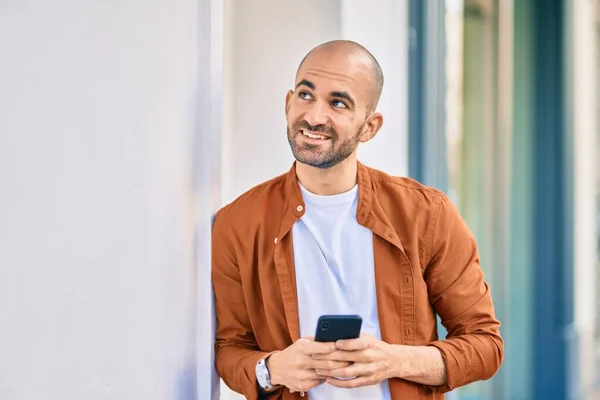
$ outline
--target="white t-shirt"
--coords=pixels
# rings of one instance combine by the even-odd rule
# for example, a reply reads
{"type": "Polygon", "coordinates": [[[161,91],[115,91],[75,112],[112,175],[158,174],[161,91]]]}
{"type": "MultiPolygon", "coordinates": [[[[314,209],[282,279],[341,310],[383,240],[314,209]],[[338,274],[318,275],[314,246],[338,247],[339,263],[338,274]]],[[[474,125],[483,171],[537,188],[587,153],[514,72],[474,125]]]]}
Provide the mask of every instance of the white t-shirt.
{"type": "MultiPolygon", "coordinates": [[[[295,269],[298,298],[300,331],[301,337],[315,335],[318,317],[327,314],[357,314],[363,318],[362,332],[371,334],[381,339],[377,309],[374,270],[373,233],[356,221],[356,211],[358,196],[358,185],[346,193],[330,196],[322,196],[311,193],[300,185],[305,204],[305,214],[292,227],[295,269]]],[[[351,389],[341,389],[325,383],[309,391],[310,398],[314,400],[349,399],[390,400],[388,381],[385,381],[378,385],[351,389]]]]}

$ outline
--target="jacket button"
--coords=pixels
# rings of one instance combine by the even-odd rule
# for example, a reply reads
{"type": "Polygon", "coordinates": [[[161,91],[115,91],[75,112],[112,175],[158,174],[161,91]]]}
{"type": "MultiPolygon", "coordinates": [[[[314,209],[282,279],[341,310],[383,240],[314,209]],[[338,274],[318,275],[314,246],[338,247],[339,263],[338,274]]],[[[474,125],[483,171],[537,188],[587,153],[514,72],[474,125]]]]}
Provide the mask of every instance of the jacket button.
{"type": "Polygon", "coordinates": [[[278,243],[278,239],[276,236],[274,239],[274,243],[277,244],[278,243]]]}
{"type": "Polygon", "coordinates": [[[301,206],[300,204],[297,208],[298,213],[299,212],[302,212],[303,208],[302,204],[301,206]]]}
{"type": "Polygon", "coordinates": [[[410,278],[409,277],[405,277],[405,283],[408,284],[410,283],[410,278]]]}
{"type": "Polygon", "coordinates": [[[413,329],[409,328],[406,330],[407,336],[409,336],[409,338],[412,334],[412,330],[413,329]]]}

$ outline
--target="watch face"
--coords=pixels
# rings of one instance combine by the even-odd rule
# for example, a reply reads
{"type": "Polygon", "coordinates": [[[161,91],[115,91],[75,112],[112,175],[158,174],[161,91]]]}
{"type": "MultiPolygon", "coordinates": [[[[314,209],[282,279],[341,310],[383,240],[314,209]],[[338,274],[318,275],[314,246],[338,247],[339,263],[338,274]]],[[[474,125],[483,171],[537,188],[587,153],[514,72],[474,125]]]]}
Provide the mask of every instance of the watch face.
{"type": "Polygon", "coordinates": [[[266,368],[260,363],[259,362],[256,366],[256,374],[257,380],[259,384],[262,388],[267,388],[267,383],[266,376],[264,368],[266,368]]]}

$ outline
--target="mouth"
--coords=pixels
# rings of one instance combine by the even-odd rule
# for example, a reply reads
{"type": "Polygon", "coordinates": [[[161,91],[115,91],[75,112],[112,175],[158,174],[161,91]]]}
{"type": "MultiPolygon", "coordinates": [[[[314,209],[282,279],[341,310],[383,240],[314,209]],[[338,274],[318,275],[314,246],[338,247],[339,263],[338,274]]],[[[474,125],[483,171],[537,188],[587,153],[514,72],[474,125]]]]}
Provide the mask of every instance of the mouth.
{"type": "Polygon", "coordinates": [[[305,131],[307,130],[301,130],[300,132],[304,137],[317,141],[325,141],[330,139],[330,137],[321,134],[305,131]]]}

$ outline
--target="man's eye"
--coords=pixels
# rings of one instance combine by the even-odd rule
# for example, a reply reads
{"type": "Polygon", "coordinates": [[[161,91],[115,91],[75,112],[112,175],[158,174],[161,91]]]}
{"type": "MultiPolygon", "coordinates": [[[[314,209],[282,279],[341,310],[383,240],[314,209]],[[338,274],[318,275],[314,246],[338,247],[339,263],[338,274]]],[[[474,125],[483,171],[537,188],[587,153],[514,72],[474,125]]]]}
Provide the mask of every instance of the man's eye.
{"type": "Polygon", "coordinates": [[[312,98],[312,97],[308,92],[302,91],[299,93],[299,97],[302,99],[307,100],[311,100],[312,98]]]}
{"type": "Polygon", "coordinates": [[[339,100],[335,100],[331,102],[332,105],[337,108],[347,108],[347,105],[343,102],[339,100]]]}

